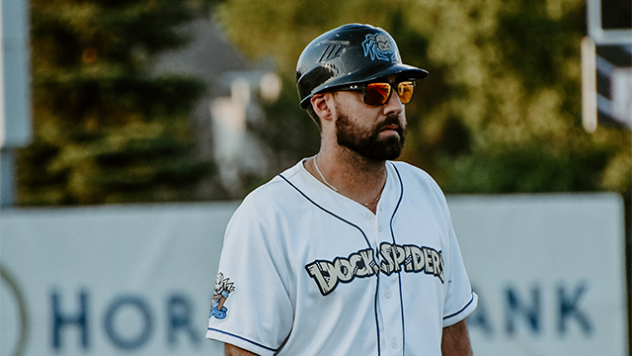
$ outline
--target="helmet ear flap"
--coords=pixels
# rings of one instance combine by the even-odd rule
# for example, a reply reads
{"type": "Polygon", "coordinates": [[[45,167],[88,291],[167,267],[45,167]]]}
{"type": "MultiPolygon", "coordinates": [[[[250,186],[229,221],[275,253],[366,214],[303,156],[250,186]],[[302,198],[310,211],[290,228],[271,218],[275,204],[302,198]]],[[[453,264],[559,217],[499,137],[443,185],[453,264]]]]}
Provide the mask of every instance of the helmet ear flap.
{"type": "Polygon", "coordinates": [[[338,87],[350,84],[361,83],[373,80],[393,74],[404,75],[411,79],[423,79],[428,75],[427,71],[411,66],[402,63],[399,51],[393,38],[383,29],[368,25],[356,24],[348,24],[332,30],[318,37],[308,44],[299,58],[296,71],[297,88],[301,107],[305,110],[309,105],[309,100],[312,95],[327,90],[334,90],[338,87]]]}

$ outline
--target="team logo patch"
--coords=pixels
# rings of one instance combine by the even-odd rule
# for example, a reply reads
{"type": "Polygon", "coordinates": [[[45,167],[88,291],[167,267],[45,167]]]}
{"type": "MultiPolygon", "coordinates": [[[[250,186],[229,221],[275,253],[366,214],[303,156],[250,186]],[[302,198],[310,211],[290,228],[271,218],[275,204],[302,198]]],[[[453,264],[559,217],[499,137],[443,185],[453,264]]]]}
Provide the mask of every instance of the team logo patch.
{"type": "Polygon", "coordinates": [[[393,61],[397,59],[397,56],[394,50],[394,46],[392,44],[390,40],[386,35],[378,33],[373,34],[367,34],[362,44],[364,51],[364,56],[369,57],[370,55],[371,60],[376,60],[393,61]]]}
{"type": "Polygon", "coordinates": [[[420,247],[413,245],[401,245],[386,243],[381,243],[379,254],[381,258],[379,262],[375,260],[373,248],[357,251],[346,257],[337,257],[333,261],[317,260],[310,263],[305,266],[308,274],[316,283],[322,295],[330,294],[340,283],[349,283],[356,278],[364,278],[382,273],[386,275],[403,272],[408,273],[424,273],[438,278],[440,282],[444,283],[444,264],[442,252],[429,247],[420,247]]]}
{"type": "Polygon", "coordinates": [[[222,319],[226,318],[228,310],[224,305],[230,294],[234,292],[235,288],[234,283],[229,282],[229,278],[224,278],[223,273],[219,272],[216,277],[216,279],[209,317],[214,317],[218,319],[222,319]]]}

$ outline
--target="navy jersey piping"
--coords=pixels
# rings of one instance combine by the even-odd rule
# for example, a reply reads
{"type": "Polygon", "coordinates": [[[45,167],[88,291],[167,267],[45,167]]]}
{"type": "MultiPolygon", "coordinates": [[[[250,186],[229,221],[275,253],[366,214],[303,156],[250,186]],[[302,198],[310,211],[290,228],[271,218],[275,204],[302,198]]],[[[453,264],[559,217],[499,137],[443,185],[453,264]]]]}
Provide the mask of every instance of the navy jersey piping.
{"type": "Polygon", "coordinates": [[[208,330],[217,332],[234,337],[245,341],[257,346],[271,351],[276,352],[278,349],[271,348],[243,337],[224,331],[218,329],[212,328],[209,327],[208,330]]]}
{"type": "MultiPolygon", "coordinates": [[[[349,225],[354,227],[359,230],[368,246],[368,247],[372,249],[371,245],[366,235],[360,227],[343,218],[328,210],[316,203],[297,187],[281,174],[278,175],[300,194],[311,203],[323,211],[349,225]]],[[[374,302],[374,308],[376,325],[377,337],[377,344],[378,356],[381,355],[380,342],[379,322],[378,318],[377,309],[377,299],[379,287],[379,272],[376,279],[377,283],[376,286],[376,290],[374,302]]]]}
{"type": "MultiPolygon", "coordinates": [[[[398,179],[400,183],[400,196],[392,215],[390,221],[390,228],[392,240],[394,244],[397,244],[395,238],[393,228],[393,221],[396,214],[403,198],[404,191],[403,181],[399,172],[395,165],[391,162],[389,162],[394,169],[397,175],[398,179]]],[[[400,298],[401,317],[402,325],[402,352],[405,356],[405,349],[406,341],[405,321],[402,288],[401,273],[398,273],[399,290],[400,298]]]]}
{"type": "Polygon", "coordinates": [[[458,311],[454,313],[447,316],[443,317],[443,320],[445,320],[455,316],[461,313],[466,309],[473,303],[474,299],[474,294],[472,291],[472,296],[469,302],[462,308],[458,311]]]}
{"type": "Polygon", "coordinates": [[[278,175],[283,179],[292,187],[296,190],[306,199],[317,207],[323,211],[336,218],[354,227],[359,230],[366,242],[369,248],[373,249],[372,248],[368,239],[366,235],[360,227],[343,218],[328,210],[319,205],[310,198],[303,192],[299,188],[294,185],[286,178],[282,174],[278,175]]]}

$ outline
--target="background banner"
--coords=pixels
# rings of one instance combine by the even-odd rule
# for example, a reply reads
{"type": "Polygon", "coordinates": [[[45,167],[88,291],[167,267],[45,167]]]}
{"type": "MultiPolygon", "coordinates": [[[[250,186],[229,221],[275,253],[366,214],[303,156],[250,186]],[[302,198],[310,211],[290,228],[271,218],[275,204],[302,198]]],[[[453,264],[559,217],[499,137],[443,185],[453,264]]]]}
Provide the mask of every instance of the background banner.
{"type": "Polygon", "coordinates": [[[222,346],[204,339],[217,266],[225,227],[238,203],[218,203],[197,205],[122,206],[44,210],[3,210],[0,216],[0,260],[3,270],[0,299],[0,355],[12,355],[21,338],[26,338],[24,355],[222,355],[222,346]],[[25,310],[26,320],[20,316],[19,309],[25,310]],[[13,285],[19,290],[19,301],[16,295],[13,285]],[[27,328],[20,326],[25,320],[27,328]]]}
{"type": "MultiPolygon", "coordinates": [[[[0,211],[0,355],[222,355],[222,345],[204,339],[208,314],[224,229],[238,202],[200,204],[117,206],[53,209],[13,209],[0,211]]],[[[475,290],[480,295],[479,308],[468,319],[475,354],[525,356],[627,355],[623,214],[621,198],[614,194],[577,195],[453,196],[448,201],[466,265],[475,290]]]]}
{"type": "Polygon", "coordinates": [[[454,226],[473,287],[480,297],[478,308],[468,319],[475,354],[485,355],[539,356],[604,355],[621,356],[628,355],[625,273],[625,251],[623,203],[619,196],[612,194],[592,194],[588,195],[518,195],[479,197],[448,197],[454,226]]]}

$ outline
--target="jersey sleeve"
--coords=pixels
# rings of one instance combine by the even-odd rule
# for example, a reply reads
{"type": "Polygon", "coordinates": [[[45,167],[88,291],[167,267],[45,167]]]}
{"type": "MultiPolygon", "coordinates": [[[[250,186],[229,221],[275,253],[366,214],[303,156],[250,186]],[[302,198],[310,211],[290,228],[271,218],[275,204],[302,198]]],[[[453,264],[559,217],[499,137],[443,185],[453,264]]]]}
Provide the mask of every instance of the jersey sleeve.
{"type": "Polygon", "coordinates": [[[450,214],[444,194],[434,180],[430,178],[434,189],[435,195],[439,203],[445,223],[447,231],[447,239],[443,253],[443,257],[445,265],[446,278],[445,283],[445,292],[443,316],[443,328],[455,324],[464,319],[476,309],[478,301],[478,297],[472,290],[468,275],[465,268],[457,239],[452,224],[450,214]]]}
{"type": "Polygon", "coordinates": [[[450,223],[449,227],[450,231],[449,236],[449,250],[444,252],[447,255],[443,257],[447,264],[446,269],[447,273],[446,280],[447,289],[445,297],[443,316],[443,328],[452,325],[464,319],[473,312],[477,305],[478,301],[478,297],[472,290],[470,283],[462,258],[460,250],[452,225],[450,223]]]}
{"type": "Polygon", "coordinates": [[[293,308],[288,291],[287,278],[287,266],[279,251],[279,245],[274,239],[277,233],[268,220],[263,218],[248,198],[237,210],[227,227],[218,270],[206,337],[234,345],[260,355],[273,355],[281,346],[291,330],[293,320],[293,308]]]}

